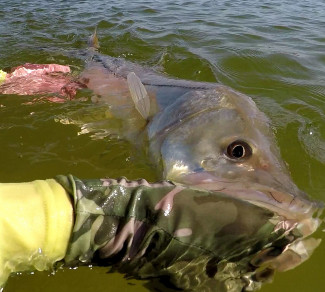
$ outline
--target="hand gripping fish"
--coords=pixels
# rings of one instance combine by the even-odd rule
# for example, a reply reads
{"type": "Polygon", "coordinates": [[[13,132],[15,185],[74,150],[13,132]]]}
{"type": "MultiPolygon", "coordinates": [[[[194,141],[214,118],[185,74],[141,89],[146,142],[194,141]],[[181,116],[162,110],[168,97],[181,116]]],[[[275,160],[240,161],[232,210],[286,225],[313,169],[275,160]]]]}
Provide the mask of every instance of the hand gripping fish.
{"type": "Polygon", "coordinates": [[[53,102],[64,102],[68,99],[72,99],[75,97],[77,90],[86,87],[76,80],[72,76],[68,75],[71,71],[69,66],[65,65],[51,64],[34,64],[26,63],[26,64],[13,68],[9,74],[1,70],[0,71],[0,94],[32,95],[46,96],[46,99],[53,102]]]}

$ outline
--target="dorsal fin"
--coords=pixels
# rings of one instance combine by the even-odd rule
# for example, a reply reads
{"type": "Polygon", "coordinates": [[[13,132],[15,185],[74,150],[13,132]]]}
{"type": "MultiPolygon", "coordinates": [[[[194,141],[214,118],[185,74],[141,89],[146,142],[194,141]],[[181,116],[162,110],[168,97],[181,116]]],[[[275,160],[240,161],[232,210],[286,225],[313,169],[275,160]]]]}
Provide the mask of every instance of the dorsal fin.
{"type": "Polygon", "coordinates": [[[150,101],[149,96],[144,86],[141,81],[136,75],[134,72],[130,72],[127,76],[127,80],[129,88],[130,93],[136,109],[137,109],[142,117],[146,120],[148,119],[150,112],[150,101]]]}
{"type": "Polygon", "coordinates": [[[100,47],[97,35],[97,25],[94,30],[94,32],[90,37],[88,41],[88,47],[93,50],[96,51],[100,48],[100,47]]]}

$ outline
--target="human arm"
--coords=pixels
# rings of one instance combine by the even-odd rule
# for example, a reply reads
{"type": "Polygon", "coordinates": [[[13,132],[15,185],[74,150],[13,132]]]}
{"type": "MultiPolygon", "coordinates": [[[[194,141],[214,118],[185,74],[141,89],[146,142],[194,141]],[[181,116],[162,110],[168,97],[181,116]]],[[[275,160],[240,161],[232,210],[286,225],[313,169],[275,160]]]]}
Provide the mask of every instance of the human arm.
{"type": "MultiPolygon", "coordinates": [[[[143,278],[166,276],[176,287],[191,291],[237,291],[254,290],[260,287],[261,283],[271,278],[274,270],[284,270],[294,267],[309,257],[313,249],[318,245],[319,241],[312,238],[305,238],[317,228],[320,221],[317,217],[294,221],[278,215],[274,212],[228,196],[220,192],[209,192],[167,182],[150,184],[144,180],[135,181],[107,179],[81,180],[72,176],[58,176],[55,180],[49,180],[18,184],[3,184],[5,189],[0,188],[0,197],[4,200],[10,199],[14,210],[18,206],[14,204],[23,195],[22,208],[17,211],[4,211],[6,222],[11,222],[10,229],[4,233],[4,229],[0,230],[2,238],[9,238],[14,243],[22,241],[27,243],[16,249],[10,249],[5,252],[7,261],[21,253],[24,257],[17,257],[19,263],[12,272],[24,270],[43,270],[49,268],[57,261],[76,266],[87,264],[113,266],[121,272],[143,278]],[[50,248],[44,248],[44,238],[50,237],[49,233],[62,239],[62,247],[56,257],[44,252],[50,248]],[[42,265],[36,265],[29,261],[40,248],[43,252],[42,265]],[[27,229],[15,223],[18,218],[26,218],[27,229]],[[54,228],[46,228],[52,219],[61,223],[50,224],[54,228]],[[46,223],[40,224],[41,229],[33,225],[39,220],[46,223]],[[50,221],[40,220],[49,216],[41,214],[52,214],[50,221]],[[38,187],[38,184],[47,184],[51,182],[49,187],[38,187]],[[31,243],[35,242],[32,249],[25,249],[31,243]],[[32,201],[38,202],[35,206],[32,201]]],[[[3,261],[0,269],[8,274],[3,261]]]]}
{"type": "Polygon", "coordinates": [[[73,209],[70,196],[60,184],[54,179],[38,180],[32,182],[20,183],[0,183],[0,287],[4,284],[11,273],[28,270],[37,270],[41,271],[50,269],[55,262],[62,260],[65,256],[73,224],[73,209]]]}

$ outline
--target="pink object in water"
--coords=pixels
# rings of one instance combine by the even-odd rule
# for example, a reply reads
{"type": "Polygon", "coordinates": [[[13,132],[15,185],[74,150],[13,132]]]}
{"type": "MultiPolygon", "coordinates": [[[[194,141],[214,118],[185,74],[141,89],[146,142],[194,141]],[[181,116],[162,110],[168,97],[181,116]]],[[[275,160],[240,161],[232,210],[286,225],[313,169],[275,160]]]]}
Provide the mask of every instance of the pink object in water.
{"type": "Polygon", "coordinates": [[[17,67],[13,69],[12,69],[11,73],[6,76],[6,78],[21,77],[29,75],[43,75],[47,73],[58,72],[66,73],[70,73],[70,67],[65,65],[51,64],[33,64],[27,63],[25,64],[17,67]]]}
{"type": "Polygon", "coordinates": [[[0,94],[34,95],[47,94],[54,94],[60,97],[64,97],[69,99],[73,99],[76,93],[79,88],[84,88],[87,86],[74,79],[69,75],[68,75],[71,71],[69,66],[54,64],[32,64],[28,63],[23,65],[22,65],[15,68],[7,75],[5,81],[0,87],[0,94]]]}

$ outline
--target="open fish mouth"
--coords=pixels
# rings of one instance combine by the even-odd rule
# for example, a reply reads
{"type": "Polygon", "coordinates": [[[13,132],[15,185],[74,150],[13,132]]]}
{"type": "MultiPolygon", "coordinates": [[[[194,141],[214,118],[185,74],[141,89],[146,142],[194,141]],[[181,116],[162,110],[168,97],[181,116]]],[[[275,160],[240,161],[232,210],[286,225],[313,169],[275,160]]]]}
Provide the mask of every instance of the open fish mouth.
{"type": "Polygon", "coordinates": [[[278,182],[274,184],[276,187],[252,182],[243,178],[232,180],[217,177],[212,173],[208,171],[203,171],[203,172],[184,174],[177,181],[191,186],[221,193],[223,193],[228,196],[259,206],[274,212],[288,219],[298,220],[302,220],[313,217],[315,218],[321,216],[325,203],[311,199],[307,194],[297,188],[295,184],[292,183],[292,188],[284,187],[279,186],[278,182]]]}

